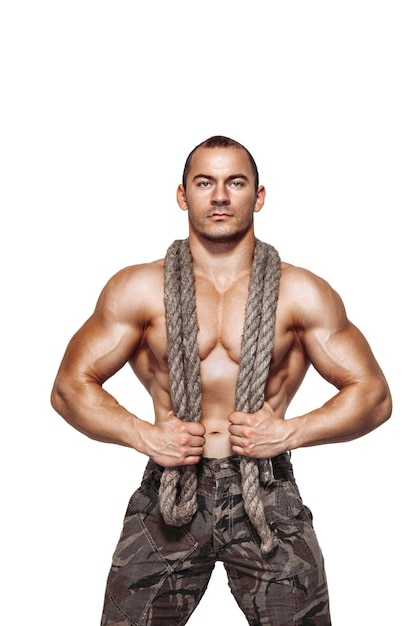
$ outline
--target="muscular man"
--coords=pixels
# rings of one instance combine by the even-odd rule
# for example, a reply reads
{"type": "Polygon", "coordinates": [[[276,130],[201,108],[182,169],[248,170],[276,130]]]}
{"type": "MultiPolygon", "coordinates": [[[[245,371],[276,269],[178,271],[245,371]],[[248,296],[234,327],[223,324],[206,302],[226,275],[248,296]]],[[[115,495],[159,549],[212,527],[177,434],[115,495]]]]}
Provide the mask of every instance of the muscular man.
{"type": "MultiPolygon", "coordinates": [[[[252,155],[241,144],[224,137],[212,137],[195,148],[188,157],[176,198],[181,209],[188,212],[189,238],[181,242],[181,250],[190,251],[195,294],[184,299],[195,305],[198,328],[196,339],[184,331],[183,341],[195,346],[200,370],[190,392],[201,391],[198,419],[175,415],[172,389],[173,361],[168,360],[168,313],[174,313],[181,303],[171,304],[165,293],[173,278],[164,276],[165,260],[125,268],[112,277],[101,293],[95,311],[70,341],[57,375],[52,394],[52,406],[76,429],[96,440],[128,446],[149,457],[142,483],[130,500],[120,540],[114,554],[106,591],[102,626],[185,625],[203,594],[216,561],[223,561],[233,594],[250,625],[305,625],[328,626],[331,622],[323,559],[312,524],[310,511],[302,502],[291,470],[290,451],[300,447],[351,440],[372,431],[391,416],[391,398],[386,380],[364,336],[347,318],[341,298],[326,282],[309,271],[279,262],[279,298],[273,313],[272,338],[262,405],[252,412],[236,410],[236,392],[250,289],[256,294],[257,282],[250,286],[257,240],[254,233],[254,215],[263,207],[265,196],[252,155]],[[196,508],[187,522],[169,523],[161,513],[160,482],[177,471],[196,471],[196,508]],[[103,389],[103,383],[128,362],[152,397],[155,411],[155,420],[132,414],[103,389]],[[335,387],[335,394],[322,406],[287,420],[284,416],[310,365],[335,387]],[[256,465],[269,458],[273,476],[263,482],[262,471],[254,492],[242,493],[242,459],[256,465]],[[247,512],[259,493],[265,524],[277,541],[263,551],[260,535],[247,512]]],[[[180,482],[175,493],[182,498],[180,482]]]]}

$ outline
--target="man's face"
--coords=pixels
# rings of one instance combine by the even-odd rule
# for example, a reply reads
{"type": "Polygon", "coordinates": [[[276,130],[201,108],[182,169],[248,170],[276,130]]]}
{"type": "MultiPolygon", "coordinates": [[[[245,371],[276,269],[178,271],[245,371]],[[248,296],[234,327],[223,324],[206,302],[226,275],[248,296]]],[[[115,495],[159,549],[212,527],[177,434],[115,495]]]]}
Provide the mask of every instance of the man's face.
{"type": "Polygon", "coordinates": [[[184,210],[188,211],[190,231],[202,238],[215,242],[224,242],[238,240],[246,233],[253,228],[253,213],[259,211],[264,203],[265,191],[263,187],[255,188],[255,179],[248,156],[242,148],[199,148],[192,157],[191,166],[186,182],[186,191],[182,185],[178,186],[177,198],[179,206],[184,210]]]}

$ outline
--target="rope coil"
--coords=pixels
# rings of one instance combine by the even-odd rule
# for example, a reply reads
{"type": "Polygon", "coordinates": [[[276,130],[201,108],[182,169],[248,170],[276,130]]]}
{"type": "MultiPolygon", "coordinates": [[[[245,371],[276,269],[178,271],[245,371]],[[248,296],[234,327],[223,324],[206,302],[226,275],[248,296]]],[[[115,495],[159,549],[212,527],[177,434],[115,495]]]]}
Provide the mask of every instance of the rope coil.
{"type": "MultiPolygon", "coordinates": [[[[165,279],[164,294],[167,331],[169,378],[174,414],[184,421],[201,421],[201,393],[200,364],[197,341],[198,325],[195,301],[195,285],[191,254],[188,239],[175,241],[168,249],[165,260],[165,279]]],[[[235,410],[253,414],[262,407],[274,342],[274,333],[280,274],[280,259],[277,251],[270,245],[256,239],[248,295],[235,400],[235,410]]],[[[195,465],[165,469],[162,475],[159,496],[161,512],[167,525],[181,526],[190,522],[197,510],[197,480],[195,465]]],[[[260,495],[260,483],[269,483],[273,477],[271,461],[251,459],[241,456],[240,469],[242,476],[242,491],[245,509],[261,540],[261,550],[268,554],[279,542],[267,523],[260,495]]]]}

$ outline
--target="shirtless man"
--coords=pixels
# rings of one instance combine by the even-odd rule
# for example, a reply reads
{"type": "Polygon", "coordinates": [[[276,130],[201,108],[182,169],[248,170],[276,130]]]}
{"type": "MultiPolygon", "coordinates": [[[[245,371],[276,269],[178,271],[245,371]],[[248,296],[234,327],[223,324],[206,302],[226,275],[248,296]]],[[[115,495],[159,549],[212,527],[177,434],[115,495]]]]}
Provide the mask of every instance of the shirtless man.
{"type": "Polygon", "coordinates": [[[188,157],[176,197],[180,208],[188,212],[190,249],[193,256],[202,396],[201,422],[184,422],[173,413],[168,372],[163,260],[125,268],[112,277],[101,293],[95,311],[68,344],[52,390],[52,406],[75,428],[94,439],[130,447],[149,457],[142,484],[129,503],[122,535],[115,551],[107,587],[101,626],[160,625],[184,625],[202,597],[216,560],[224,561],[231,590],[250,624],[287,626],[298,624],[331,625],[324,565],[307,506],[303,504],[293,477],[289,451],[300,447],[353,440],[380,426],[391,415],[391,398],[387,383],[363,334],[347,319],[341,297],[323,280],[305,269],[282,263],[272,355],[263,406],[253,414],[235,411],[235,394],[250,275],[255,243],[253,215],[262,209],[266,195],[251,154],[240,144],[225,137],[214,137],[197,146],[188,157]],[[268,522],[281,541],[267,556],[261,552],[258,537],[244,511],[240,486],[239,459],[243,456],[252,459],[273,459],[274,483],[261,488],[268,522]],[[158,489],[164,468],[195,465],[198,476],[198,509],[189,525],[177,527],[166,525],[159,510],[158,489]],[[103,383],[128,362],[152,397],[155,411],[154,423],[123,408],[103,387],[103,383]],[[335,389],[335,393],[323,406],[287,420],[284,414],[311,364],[335,389]]]}

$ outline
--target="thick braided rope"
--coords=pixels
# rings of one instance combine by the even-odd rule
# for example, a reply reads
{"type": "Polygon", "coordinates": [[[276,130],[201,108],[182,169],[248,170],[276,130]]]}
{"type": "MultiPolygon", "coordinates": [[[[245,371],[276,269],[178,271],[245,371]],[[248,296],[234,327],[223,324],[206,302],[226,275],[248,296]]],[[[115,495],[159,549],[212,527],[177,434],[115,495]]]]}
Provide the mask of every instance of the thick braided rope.
{"type": "MultiPolygon", "coordinates": [[[[274,248],[257,240],[250,282],[246,313],[246,318],[241,350],[240,365],[236,389],[236,410],[252,414],[262,407],[274,341],[274,333],[280,274],[280,257],[274,248]]],[[[280,542],[268,525],[260,495],[260,481],[259,470],[261,469],[262,482],[267,482],[272,479],[273,474],[270,460],[259,460],[241,457],[240,466],[242,477],[242,491],[245,509],[261,540],[261,550],[267,554],[280,542]]]]}
{"type": "MultiPolygon", "coordinates": [[[[175,415],[185,421],[199,421],[201,417],[201,392],[200,369],[197,340],[198,327],[195,304],[195,290],[191,254],[187,240],[174,242],[168,249],[165,260],[165,302],[169,375],[172,402],[175,415]]],[[[167,525],[181,526],[191,521],[197,509],[197,499],[196,495],[197,479],[195,466],[183,466],[174,468],[166,468],[162,475],[159,496],[161,512],[167,525]]]]}
{"type": "MultiPolygon", "coordinates": [[[[199,376],[199,362],[197,340],[198,325],[196,316],[194,278],[188,240],[174,242],[168,250],[165,262],[165,300],[168,340],[168,361],[170,372],[171,393],[175,415],[187,421],[198,421],[201,416],[201,382],[199,376]]],[[[236,411],[254,412],[262,406],[273,346],[276,308],[280,273],[280,259],[274,247],[256,240],[249,290],[236,393],[236,411]]],[[[190,522],[197,508],[196,495],[197,480],[195,466],[168,468],[163,472],[159,496],[161,511],[167,524],[179,526],[190,522]]],[[[259,465],[264,480],[272,476],[270,459],[259,461],[242,457],[240,463],[242,478],[242,489],[246,512],[260,536],[262,552],[269,553],[279,542],[267,524],[260,496],[259,465]]]]}

